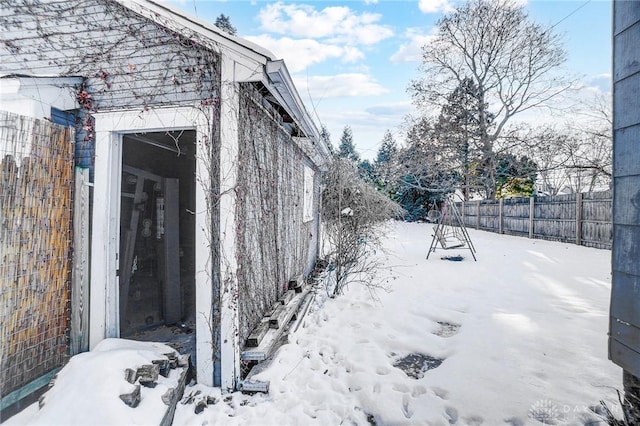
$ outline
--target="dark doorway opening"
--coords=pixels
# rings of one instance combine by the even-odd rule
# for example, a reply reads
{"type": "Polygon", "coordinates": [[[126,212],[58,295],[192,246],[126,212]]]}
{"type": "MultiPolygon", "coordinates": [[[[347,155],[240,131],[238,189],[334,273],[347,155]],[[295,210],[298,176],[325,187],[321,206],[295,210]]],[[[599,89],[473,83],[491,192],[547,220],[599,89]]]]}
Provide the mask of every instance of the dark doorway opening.
{"type": "Polygon", "coordinates": [[[192,352],[195,337],[195,297],[195,158],[196,132],[191,130],[124,135],[122,163],[119,272],[120,286],[120,337],[138,340],[152,340],[174,343],[181,352],[192,352]]]}

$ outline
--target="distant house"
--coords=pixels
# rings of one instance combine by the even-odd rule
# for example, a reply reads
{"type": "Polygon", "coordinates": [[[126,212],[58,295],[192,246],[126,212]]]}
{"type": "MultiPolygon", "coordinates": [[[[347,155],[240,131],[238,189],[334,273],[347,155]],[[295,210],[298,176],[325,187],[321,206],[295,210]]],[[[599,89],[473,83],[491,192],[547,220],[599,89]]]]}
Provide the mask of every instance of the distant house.
{"type": "MultiPolygon", "coordinates": [[[[90,254],[75,246],[74,257],[87,256],[88,287],[78,290],[89,294],[88,335],[72,328],[68,334],[81,350],[91,348],[106,337],[133,336],[148,325],[195,323],[197,379],[201,383],[234,390],[240,375],[240,352],[248,335],[282,294],[291,278],[311,271],[319,249],[320,174],[329,162],[329,153],[302,102],[285,64],[261,47],[228,34],[208,23],[154,0],[41,0],[4,0],[0,14],[0,109],[75,127],[75,166],[89,170],[91,191],[90,254]]],[[[71,303],[69,316],[87,307],[71,303]]]]}

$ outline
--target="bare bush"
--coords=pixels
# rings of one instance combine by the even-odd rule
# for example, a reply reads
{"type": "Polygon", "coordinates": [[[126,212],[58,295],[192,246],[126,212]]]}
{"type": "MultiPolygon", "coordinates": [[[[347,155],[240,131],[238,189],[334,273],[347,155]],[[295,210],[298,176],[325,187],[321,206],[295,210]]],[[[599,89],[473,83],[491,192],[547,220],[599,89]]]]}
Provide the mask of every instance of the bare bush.
{"type": "Polygon", "coordinates": [[[326,175],[325,189],[323,191],[323,224],[325,239],[328,244],[328,255],[330,263],[336,273],[335,286],[329,292],[332,297],[342,294],[346,285],[352,282],[364,283],[373,293],[375,289],[384,287],[381,281],[375,277],[380,265],[374,253],[381,248],[381,239],[385,234],[385,226],[388,221],[402,214],[402,209],[384,194],[360,178],[356,165],[347,159],[336,159],[326,175]]]}

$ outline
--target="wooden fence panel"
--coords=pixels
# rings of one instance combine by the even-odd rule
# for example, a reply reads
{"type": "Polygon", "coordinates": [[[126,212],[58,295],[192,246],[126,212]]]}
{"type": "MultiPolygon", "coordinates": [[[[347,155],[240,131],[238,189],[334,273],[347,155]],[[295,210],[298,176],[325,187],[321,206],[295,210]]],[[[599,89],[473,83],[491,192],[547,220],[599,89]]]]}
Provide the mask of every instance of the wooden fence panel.
{"type": "Polygon", "coordinates": [[[581,237],[583,245],[598,248],[611,248],[612,242],[612,190],[590,193],[583,194],[582,207],[582,222],[581,237]]]}
{"type": "Polygon", "coordinates": [[[528,198],[510,198],[503,201],[503,232],[506,234],[524,236],[528,235],[529,231],[529,214],[530,206],[528,198]]]}
{"type": "Polygon", "coordinates": [[[498,199],[493,201],[487,200],[486,202],[482,203],[481,212],[479,223],[479,229],[488,230],[495,230],[499,229],[499,220],[500,216],[499,209],[500,208],[498,199]]]}
{"type": "Polygon", "coordinates": [[[591,247],[610,249],[612,244],[612,192],[609,191],[528,198],[513,198],[498,200],[471,201],[457,204],[463,217],[465,225],[472,228],[513,235],[557,241],[570,242],[591,247]]]}
{"type": "Polygon", "coordinates": [[[1,343],[0,364],[0,394],[3,408],[11,403],[11,395],[63,365],[68,356],[69,301],[73,178],[73,130],[47,122],[0,111],[0,158],[2,165],[0,172],[0,339],[1,343]]]}
{"type": "Polygon", "coordinates": [[[571,238],[575,239],[576,227],[576,194],[568,194],[564,195],[540,197],[536,197],[534,204],[534,236],[538,238],[557,241],[565,241],[571,238]]]}

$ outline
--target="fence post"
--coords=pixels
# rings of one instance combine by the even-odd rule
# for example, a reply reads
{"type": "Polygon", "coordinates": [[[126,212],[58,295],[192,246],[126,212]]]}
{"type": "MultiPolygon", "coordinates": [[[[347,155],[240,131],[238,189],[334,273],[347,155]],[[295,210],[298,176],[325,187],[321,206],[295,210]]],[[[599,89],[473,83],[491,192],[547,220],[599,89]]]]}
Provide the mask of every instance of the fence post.
{"type": "Polygon", "coordinates": [[[532,195],[532,197],[530,197],[529,208],[529,238],[534,238],[534,217],[535,199],[532,195]]]}
{"type": "Polygon", "coordinates": [[[499,234],[503,234],[504,233],[503,224],[503,198],[500,198],[499,201],[499,234]]]}
{"type": "Polygon", "coordinates": [[[581,245],[582,223],[583,195],[580,191],[576,195],[576,228],[575,245],[581,245]]]}
{"type": "Polygon", "coordinates": [[[462,199],[462,206],[461,210],[462,214],[462,222],[466,227],[465,212],[466,208],[464,199],[463,201],[462,199]]]}
{"type": "Polygon", "coordinates": [[[480,229],[480,216],[481,200],[478,200],[477,203],[477,216],[476,225],[476,229],[480,229]]]}
{"type": "Polygon", "coordinates": [[[89,275],[88,271],[89,253],[89,169],[75,167],[75,176],[73,222],[73,259],[71,301],[71,327],[70,348],[71,356],[89,350],[88,328],[89,324],[89,275]]]}

